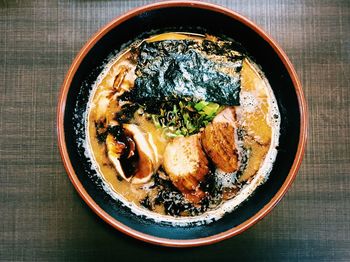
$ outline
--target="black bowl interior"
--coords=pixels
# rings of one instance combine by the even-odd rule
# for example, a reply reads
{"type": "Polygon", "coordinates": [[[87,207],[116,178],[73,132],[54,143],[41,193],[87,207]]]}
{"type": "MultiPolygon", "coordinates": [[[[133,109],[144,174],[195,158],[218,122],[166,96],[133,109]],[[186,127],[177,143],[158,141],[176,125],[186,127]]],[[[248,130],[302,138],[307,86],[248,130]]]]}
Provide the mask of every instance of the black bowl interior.
{"type": "Polygon", "coordinates": [[[83,60],[74,77],[69,90],[66,105],[64,119],[64,129],[67,148],[74,169],[80,181],[88,193],[99,206],[118,221],[137,231],[158,237],[174,239],[192,239],[206,237],[220,233],[235,227],[253,216],[267,204],[281,187],[287,177],[297,151],[300,128],[300,113],[296,93],[291,79],[285,67],[272,47],[254,31],[242,23],[223,14],[208,10],[192,7],[169,7],[149,11],[138,15],[122,23],[102,37],[95,46],[91,49],[83,60]],[[91,163],[85,156],[81,141],[85,138],[85,134],[82,122],[92,84],[102,69],[102,65],[109,55],[114,53],[120,49],[122,45],[142,35],[146,36],[156,32],[174,31],[207,32],[218,36],[225,35],[234,39],[242,44],[266,74],[276,96],[281,114],[281,134],[277,159],[267,182],[258,188],[254,194],[236,210],[217,221],[204,226],[176,227],[160,224],[135,215],[112,198],[102,190],[99,179],[91,168],[91,163]]]}

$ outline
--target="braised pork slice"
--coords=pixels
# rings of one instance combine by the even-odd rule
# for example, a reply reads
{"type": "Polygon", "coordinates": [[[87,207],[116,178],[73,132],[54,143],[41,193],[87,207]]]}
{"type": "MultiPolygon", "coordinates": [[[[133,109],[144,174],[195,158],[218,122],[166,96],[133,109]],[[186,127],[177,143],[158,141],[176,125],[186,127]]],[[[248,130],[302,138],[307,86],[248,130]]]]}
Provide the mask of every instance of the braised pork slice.
{"type": "Polygon", "coordinates": [[[235,129],[235,111],[233,107],[227,107],[214,118],[212,123],[207,126],[202,133],[202,144],[205,151],[210,158],[216,166],[220,169],[225,172],[235,172],[238,168],[238,157],[235,144],[235,139],[234,135],[235,129]]]}
{"type": "Polygon", "coordinates": [[[208,161],[201,145],[200,139],[200,135],[196,134],[188,137],[177,137],[167,145],[165,149],[163,166],[171,181],[184,195],[188,200],[194,203],[198,203],[205,195],[203,191],[199,188],[199,184],[208,172],[208,161]]]}

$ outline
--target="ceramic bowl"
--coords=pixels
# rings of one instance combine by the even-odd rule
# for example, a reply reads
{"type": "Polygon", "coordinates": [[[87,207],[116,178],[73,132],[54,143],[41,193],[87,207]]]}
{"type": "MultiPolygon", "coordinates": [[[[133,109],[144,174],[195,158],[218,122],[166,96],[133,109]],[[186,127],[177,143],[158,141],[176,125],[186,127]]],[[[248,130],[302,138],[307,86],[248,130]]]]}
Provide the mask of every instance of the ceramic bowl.
{"type": "Polygon", "coordinates": [[[171,1],[153,4],[135,9],[115,19],[101,29],[88,41],[75,58],[65,78],[59,98],[57,117],[58,142],[63,162],[69,177],[81,197],[96,214],[113,227],[135,238],[159,245],[180,247],[205,245],[220,241],[236,235],[244,231],[266,216],[281,199],[291,185],[297,174],[304,152],[307,133],[307,116],[306,105],[301,85],[290,61],[276,42],[251,21],[231,10],[211,4],[198,2],[171,1]],[[158,223],[135,215],[128,209],[112,198],[102,189],[100,180],[91,166],[91,162],[84,153],[84,145],[85,131],[81,121],[85,116],[85,111],[92,85],[103,68],[102,66],[110,54],[121,48],[125,44],[141,36],[146,37],[152,34],[167,31],[203,32],[231,37],[242,44],[253,58],[261,67],[270,83],[276,97],[281,115],[281,131],[277,157],[267,182],[260,186],[251,197],[232,212],[215,222],[206,225],[187,227],[176,227],[158,223]]]}

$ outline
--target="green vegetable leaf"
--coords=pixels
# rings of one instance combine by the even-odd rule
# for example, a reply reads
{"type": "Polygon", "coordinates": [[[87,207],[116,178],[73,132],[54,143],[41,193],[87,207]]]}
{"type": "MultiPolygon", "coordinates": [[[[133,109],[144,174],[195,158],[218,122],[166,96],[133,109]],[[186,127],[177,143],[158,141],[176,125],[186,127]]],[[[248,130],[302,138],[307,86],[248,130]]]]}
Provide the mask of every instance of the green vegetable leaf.
{"type": "MultiPolygon", "coordinates": [[[[168,101],[161,104],[159,109],[158,114],[148,114],[150,115],[155,126],[164,130],[164,134],[169,138],[173,138],[179,136],[186,136],[191,135],[197,133],[211,122],[217,114],[222,108],[219,104],[205,101],[201,101],[197,103],[191,101],[181,100],[178,103],[173,101],[168,101]]],[[[147,108],[145,108],[145,112],[147,112],[147,108]]]]}
{"type": "Polygon", "coordinates": [[[204,113],[208,116],[212,116],[216,114],[220,107],[220,105],[215,103],[209,103],[202,109],[204,113]]]}
{"type": "Polygon", "coordinates": [[[155,115],[150,116],[152,117],[152,120],[154,124],[156,127],[156,128],[160,128],[161,126],[160,122],[159,121],[157,116],[155,115]]]}
{"type": "Polygon", "coordinates": [[[209,103],[205,101],[201,101],[197,103],[196,102],[195,106],[194,106],[197,111],[200,111],[209,104],[209,103]]]}

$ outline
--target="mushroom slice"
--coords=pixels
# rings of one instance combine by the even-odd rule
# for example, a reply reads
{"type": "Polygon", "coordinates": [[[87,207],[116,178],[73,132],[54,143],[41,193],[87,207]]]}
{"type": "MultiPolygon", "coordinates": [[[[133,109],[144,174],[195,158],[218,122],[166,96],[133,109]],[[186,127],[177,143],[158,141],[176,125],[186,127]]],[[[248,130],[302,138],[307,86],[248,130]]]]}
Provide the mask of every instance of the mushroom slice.
{"type": "Polygon", "coordinates": [[[108,134],[106,141],[108,158],[109,158],[116,170],[121,177],[132,184],[140,184],[147,183],[158,166],[159,156],[157,149],[150,134],[143,132],[141,128],[134,124],[124,124],[123,128],[125,136],[119,142],[112,134],[108,134]]]}
{"type": "Polygon", "coordinates": [[[135,66],[128,64],[130,65],[121,64],[119,68],[119,72],[116,75],[113,84],[113,88],[119,98],[124,92],[128,92],[129,91],[133,88],[135,79],[136,77],[134,73],[135,66]]]}
{"type": "Polygon", "coordinates": [[[120,176],[127,181],[131,181],[131,177],[127,177],[123,169],[121,164],[120,159],[126,148],[125,144],[116,140],[114,136],[110,134],[108,134],[106,138],[107,154],[109,159],[120,176]]]}
{"type": "Polygon", "coordinates": [[[110,101],[110,96],[112,96],[113,95],[111,91],[109,90],[105,90],[101,92],[100,92],[97,98],[94,99],[93,106],[97,108],[95,109],[96,115],[96,119],[98,120],[105,119],[106,117],[106,113],[108,109],[110,101]]]}
{"type": "Polygon", "coordinates": [[[239,182],[244,182],[249,180],[257,173],[261,166],[263,162],[268,151],[269,147],[268,145],[262,145],[260,144],[252,138],[248,136],[245,139],[244,143],[244,147],[245,147],[250,150],[249,151],[249,156],[248,160],[247,165],[242,174],[239,178],[239,182]]]}
{"type": "Polygon", "coordinates": [[[124,124],[123,126],[126,134],[132,137],[135,142],[138,155],[138,161],[136,171],[133,175],[132,180],[131,178],[131,183],[136,184],[140,184],[148,182],[155,170],[156,165],[159,158],[158,153],[152,139],[151,139],[149,134],[144,133],[141,128],[134,124],[124,124]]]}

